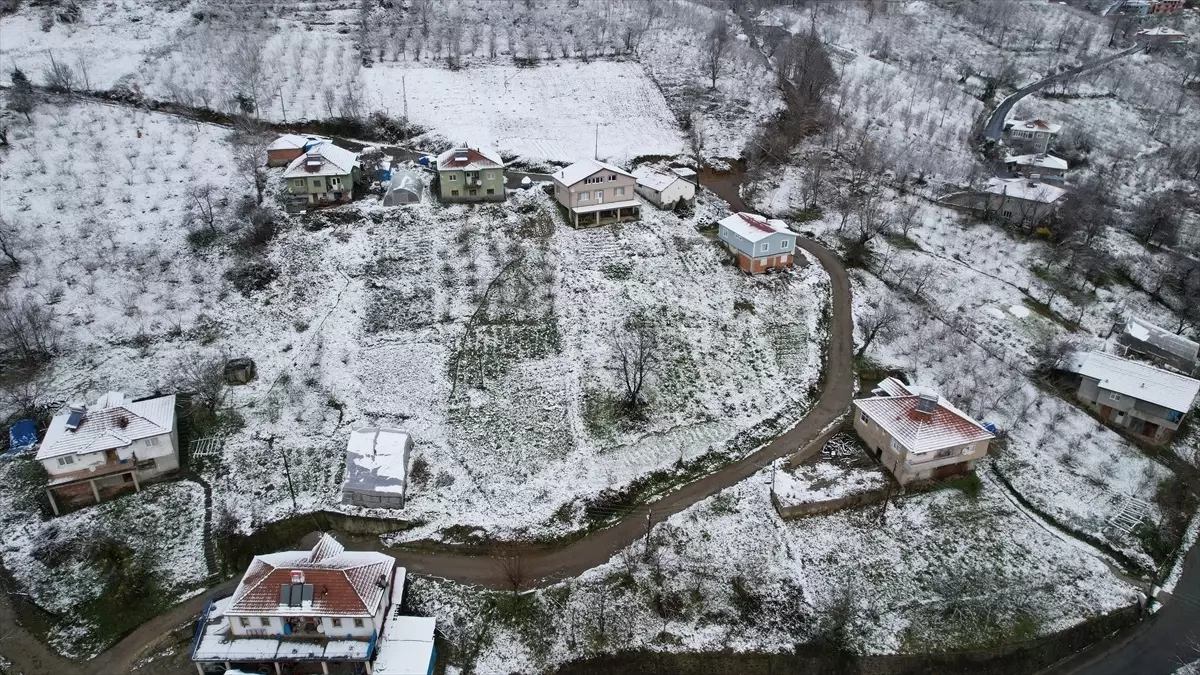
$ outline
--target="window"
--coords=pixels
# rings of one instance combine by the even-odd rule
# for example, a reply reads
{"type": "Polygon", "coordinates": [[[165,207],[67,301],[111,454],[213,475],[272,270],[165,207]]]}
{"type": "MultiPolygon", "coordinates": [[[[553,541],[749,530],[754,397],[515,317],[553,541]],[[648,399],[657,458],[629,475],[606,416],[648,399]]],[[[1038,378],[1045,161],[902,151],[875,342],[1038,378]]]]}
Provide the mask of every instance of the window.
{"type": "Polygon", "coordinates": [[[1118,418],[1122,418],[1125,416],[1126,412],[1124,411],[1118,411],[1118,418]]]}
{"type": "Polygon", "coordinates": [[[341,627],[343,621],[339,618],[333,618],[332,617],[331,622],[332,627],[337,628],[341,627]]]}
{"type": "Polygon", "coordinates": [[[1013,217],[1013,212],[1010,210],[1005,210],[1001,213],[1004,217],[1009,218],[1013,217]]]}
{"type": "Polygon", "coordinates": [[[451,196],[459,196],[459,191],[457,190],[452,190],[451,192],[451,196]]]}
{"type": "Polygon", "coordinates": [[[457,175],[452,173],[448,175],[447,179],[449,180],[447,181],[453,182],[457,180],[457,175]]]}
{"type": "Polygon", "coordinates": [[[869,423],[870,420],[864,411],[860,411],[860,418],[863,423],[869,423]]]}
{"type": "Polygon", "coordinates": [[[260,622],[261,626],[266,627],[270,627],[271,623],[270,618],[266,617],[260,617],[260,622]]]}
{"type": "Polygon", "coordinates": [[[595,193],[595,197],[597,201],[602,201],[603,199],[603,194],[604,194],[603,190],[597,190],[595,193]]]}
{"type": "Polygon", "coordinates": [[[477,194],[477,189],[470,189],[469,191],[469,195],[472,196],[476,196],[477,194]]]}
{"type": "Polygon", "coordinates": [[[493,195],[495,191],[493,191],[495,190],[490,188],[486,190],[486,194],[491,195],[493,195]]]}
{"type": "Polygon", "coordinates": [[[57,461],[59,466],[64,466],[73,464],[75,462],[75,458],[72,456],[66,456],[64,457],[60,457],[57,461]]]}
{"type": "Polygon", "coordinates": [[[904,446],[896,441],[895,438],[890,438],[890,445],[892,450],[898,453],[902,453],[904,450],[904,446]]]}
{"type": "Polygon", "coordinates": [[[771,249],[769,243],[765,243],[761,245],[761,251],[763,252],[767,252],[771,249]]]}
{"type": "Polygon", "coordinates": [[[249,618],[245,617],[239,617],[239,622],[241,627],[250,627],[250,622],[249,618]]]}
{"type": "Polygon", "coordinates": [[[484,174],[484,178],[489,181],[494,180],[495,176],[494,172],[489,171],[484,174]]]}
{"type": "Polygon", "coordinates": [[[953,448],[945,448],[937,451],[936,456],[938,458],[948,457],[956,454],[956,450],[953,448]]]}
{"type": "Polygon", "coordinates": [[[302,177],[293,181],[293,185],[298,188],[305,188],[305,181],[302,177]]]}
{"type": "Polygon", "coordinates": [[[610,175],[609,177],[609,181],[615,181],[617,180],[617,176],[615,175],[610,175]]]}
{"type": "Polygon", "coordinates": [[[331,179],[330,177],[330,184],[334,186],[339,186],[340,184],[340,178],[336,177],[332,177],[331,179]]]}
{"type": "Polygon", "coordinates": [[[590,192],[583,192],[579,193],[578,197],[578,201],[583,202],[588,201],[590,192]]]}
{"type": "Polygon", "coordinates": [[[145,445],[153,447],[154,446],[158,446],[161,440],[157,437],[151,437],[144,440],[145,445]]]}
{"type": "Polygon", "coordinates": [[[614,189],[614,195],[617,196],[624,196],[625,194],[625,188],[623,187],[618,187],[614,189]]]}
{"type": "Polygon", "coordinates": [[[313,179],[312,182],[312,186],[315,187],[321,187],[321,183],[320,179],[313,179]]]}
{"type": "Polygon", "coordinates": [[[780,246],[781,250],[785,250],[791,247],[791,240],[786,239],[782,241],[780,246]]]}
{"type": "Polygon", "coordinates": [[[1121,400],[1121,396],[1119,393],[1113,392],[1109,392],[1108,396],[1110,400],[1115,401],[1119,401],[1121,400]]]}
{"type": "Polygon", "coordinates": [[[357,628],[362,628],[364,625],[363,619],[359,618],[355,618],[354,621],[354,627],[357,628]]]}

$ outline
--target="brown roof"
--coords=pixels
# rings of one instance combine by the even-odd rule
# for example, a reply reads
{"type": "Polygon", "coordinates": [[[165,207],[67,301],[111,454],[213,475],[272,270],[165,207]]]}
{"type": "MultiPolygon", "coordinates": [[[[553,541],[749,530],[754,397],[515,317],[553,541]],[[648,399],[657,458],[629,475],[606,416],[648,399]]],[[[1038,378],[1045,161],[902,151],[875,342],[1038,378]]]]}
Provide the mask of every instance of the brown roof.
{"type": "Polygon", "coordinates": [[[854,405],[913,453],[928,452],[993,439],[993,435],[964,413],[943,401],[939,401],[931,416],[916,411],[921,398],[918,394],[893,396],[881,396],[856,400],[854,405]]]}

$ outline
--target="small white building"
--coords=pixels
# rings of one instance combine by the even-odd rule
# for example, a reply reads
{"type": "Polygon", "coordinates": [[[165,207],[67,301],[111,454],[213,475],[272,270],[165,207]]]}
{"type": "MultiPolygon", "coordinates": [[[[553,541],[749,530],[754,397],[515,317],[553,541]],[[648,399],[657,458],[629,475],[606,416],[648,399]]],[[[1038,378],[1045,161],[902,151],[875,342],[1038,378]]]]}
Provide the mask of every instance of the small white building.
{"type": "Polygon", "coordinates": [[[1068,162],[1064,159],[1048,154],[1027,154],[1023,155],[1006,155],[1004,161],[1008,169],[1018,173],[1024,177],[1035,180],[1062,180],[1068,168],[1068,162]]]}
{"type": "Polygon", "coordinates": [[[635,192],[660,208],[674,208],[678,201],[682,200],[689,203],[695,198],[696,190],[696,184],[673,170],[665,171],[649,167],[642,167],[633,172],[636,181],[635,192]]]}
{"type": "Polygon", "coordinates": [[[141,483],[179,469],[175,404],[177,398],[173,395],[135,401],[121,392],[107,392],[92,406],[76,405],[68,406],[53,417],[36,455],[49,475],[46,492],[55,516],[59,513],[58,499],[67,501],[92,500],[98,504],[103,496],[110,496],[129,487],[140,491],[141,483]]]}
{"type": "Polygon", "coordinates": [[[723,242],[736,257],[738,266],[745,271],[755,274],[778,268],[786,268],[792,266],[795,247],[795,235],[782,220],[770,219],[754,214],[739,212],[718,221],[718,239],[723,242]]]}
{"type": "Polygon", "coordinates": [[[435,619],[431,617],[403,616],[399,614],[399,602],[397,599],[395,613],[387,619],[382,637],[378,645],[378,652],[372,671],[372,675],[427,675],[432,672],[436,659],[434,644],[435,619]]]}
{"type": "Polygon", "coordinates": [[[343,503],[376,508],[402,508],[405,503],[408,464],[413,444],[409,434],[397,430],[381,428],[363,428],[352,431],[347,447],[346,476],[342,492],[343,503]]]}

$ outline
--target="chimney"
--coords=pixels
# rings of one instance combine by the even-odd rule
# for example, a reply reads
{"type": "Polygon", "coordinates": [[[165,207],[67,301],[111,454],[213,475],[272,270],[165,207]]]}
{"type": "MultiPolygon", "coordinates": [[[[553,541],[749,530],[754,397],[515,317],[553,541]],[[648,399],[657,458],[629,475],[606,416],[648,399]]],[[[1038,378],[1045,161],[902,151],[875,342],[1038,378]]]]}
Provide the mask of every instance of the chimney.
{"type": "Polygon", "coordinates": [[[291,573],[291,583],[296,584],[304,584],[304,578],[305,580],[304,572],[300,570],[293,570],[291,573]]]}
{"type": "Polygon", "coordinates": [[[1031,188],[1037,187],[1037,183],[1035,181],[1031,180],[1027,182],[1027,186],[1031,188]]]}
{"type": "Polygon", "coordinates": [[[923,393],[918,396],[917,405],[913,412],[915,419],[922,421],[927,421],[931,419],[936,411],[938,404],[938,396],[928,393],[923,393]]]}

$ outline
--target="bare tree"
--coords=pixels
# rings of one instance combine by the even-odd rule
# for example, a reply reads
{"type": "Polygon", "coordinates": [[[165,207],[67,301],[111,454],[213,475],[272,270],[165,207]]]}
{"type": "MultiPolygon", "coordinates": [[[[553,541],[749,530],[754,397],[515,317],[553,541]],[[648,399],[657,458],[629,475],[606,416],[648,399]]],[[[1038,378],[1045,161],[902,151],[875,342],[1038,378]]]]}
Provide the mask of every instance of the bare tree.
{"type": "Polygon", "coordinates": [[[240,39],[234,40],[225,53],[227,71],[231,76],[235,87],[234,98],[238,100],[243,114],[250,112],[258,113],[265,75],[265,64],[263,44],[263,38],[255,33],[248,32],[240,35],[240,39]]]}
{"type": "Polygon", "coordinates": [[[31,121],[30,115],[36,103],[36,96],[31,83],[25,73],[18,68],[14,68],[11,73],[12,86],[9,93],[8,108],[25,116],[27,121],[31,121]]]}
{"type": "Polygon", "coordinates": [[[0,298],[0,346],[22,366],[36,366],[48,360],[57,350],[61,329],[52,307],[40,303],[31,297],[16,299],[6,295],[0,298]]]}
{"type": "Polygon", "coordinates": [[[907,238],[912,228],[917,224],[920,205],[917,201],[907,200],[896,210],[896,221],[899,230],[902,235],[907,238]]]}
{"type": "Polygon", "coordinates": [[[176,372],[179,378],[178,385],[181,390],[192,394],[192,404],[211,412],[215,411],[221,404],[226,384],[224,374],[225,356],[216,352],[207,353],[198,351],[181,359],[176,368],[176,372]]]}
{"type": "Polygon", "coordinates": [[[75,82],[75,74],[68,64],[56,60],[52,52],[48,52],[50,60],[50,65],[43,73],[46,87],[52,91],[62,92],[70,94],[73,91],[75,82]]]}
{"type": "Polygon", "coordinates": [[[256,205],[262,206],[268,178],[266,163],[266,153],[269,140],[264,129],[259,125],[251,123],[243,123],[238,125],[232,138],[234,146],[235,166],[246,182],[255,188],[256,205]]]}
{"type": "Polygon", "coordinates": [[[195,185],[188,189],[187,194],[189,201],[189,219],[206,227],[214,234],[217,233],[216,223],[218,211],[217,194],[216,187],[209,182],[195,185]]]}
{"type": "Polygon", "coordinates": [[[512,591],[513,595],[517,595],[520,591],[527,581],[528,573],[527,565],[524,557],[518,553],[514,555],[504,557],[500,559],[501,566],[504,577],[512,591]]]}
{"type": "Polygon", "coordinates": [[[863,342],[856,353],[856,357],[862,357],[871,344],[877,339],[889,340],[897,331],[903,315],[899,308],[893,303],[881,301],[880,306],[869,309],[858,317],[857,324],[863,338],[863,342]]]}
{"type": "Polygon", "coordinates": [[[1180,230],[1180,216],[1176,197],[1166,191],[1148,197],[1139,204],[1130,225],[1132,231],[1145,245],[1172,246],[1178,242],[1180,230]]]}
{"type": "Polygon", "coordinates": [[[646,383],[657,367],[660,357],[660,343],[657,327],[645,314],[637,314],[627,319],[615,333],[613,339],[613,346],[625,391],[624,402],[625,408],[630,411],[637,411],[644,403],[642,395],[646,383]]]}
{"type": "Polygon", "coordinates": [[[728,24],[723,16],[719,16],[714,21],[706,36],[702,54],[703,66],[711,81],[711,88],[715,89],[719,77],[725,70],[728,64],[728,56],[733,44],[733,34],[728,24]]]}
{"type": "Polygon", "coordinates": [[[19,226],[0,215],[0,255],[7,259],[13,268],[19,268],[21,264],[20,253],[24,246],[24,242],[19,226]]]}

